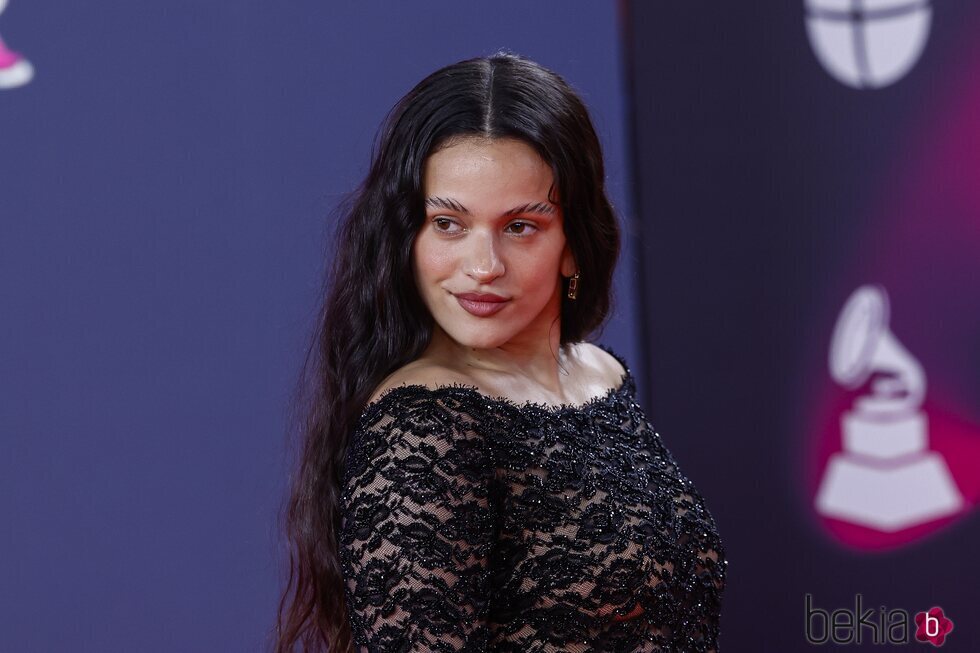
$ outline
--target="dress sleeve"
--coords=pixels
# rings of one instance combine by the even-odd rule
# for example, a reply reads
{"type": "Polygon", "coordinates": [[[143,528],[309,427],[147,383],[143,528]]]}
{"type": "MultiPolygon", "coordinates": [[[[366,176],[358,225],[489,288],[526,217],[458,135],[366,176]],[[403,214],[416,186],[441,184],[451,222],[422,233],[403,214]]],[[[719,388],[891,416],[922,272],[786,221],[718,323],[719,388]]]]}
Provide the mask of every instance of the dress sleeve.
{"type": "Polygon", "coordinates": [[[367,408],[374,409],[353,433],[348,449],[341,502],[342,522],[338,538],[349,620],[356,652],[485,651],[489,635],[486,619],[489,608],[490,552],[496,533],[496,521],[491,503],[490,482],[494,469],[478,422],[451,398],[420,387],[398,387],[367,408]]]}

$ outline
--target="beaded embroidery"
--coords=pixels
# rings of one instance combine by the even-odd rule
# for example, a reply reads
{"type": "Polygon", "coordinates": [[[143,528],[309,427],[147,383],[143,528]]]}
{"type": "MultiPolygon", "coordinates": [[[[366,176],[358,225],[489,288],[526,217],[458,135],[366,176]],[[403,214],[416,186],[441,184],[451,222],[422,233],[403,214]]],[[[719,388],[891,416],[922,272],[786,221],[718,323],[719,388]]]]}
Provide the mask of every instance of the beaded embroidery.
{"type": "Polygon", "coordinates": [[[721,601],[728,563],[713,517],[635,401],[635,382],[624,358],[600,344],[624,366],[621,385],[581,405],[552,406],[483,395],[475,386],[456,384],[442,386],[404,385],[391,388],[363,410],[347,449],[343,479],[339,547],[349,619],[357,651],[378,652],[441,651],[552,652],[717,652],[721,601]]]}

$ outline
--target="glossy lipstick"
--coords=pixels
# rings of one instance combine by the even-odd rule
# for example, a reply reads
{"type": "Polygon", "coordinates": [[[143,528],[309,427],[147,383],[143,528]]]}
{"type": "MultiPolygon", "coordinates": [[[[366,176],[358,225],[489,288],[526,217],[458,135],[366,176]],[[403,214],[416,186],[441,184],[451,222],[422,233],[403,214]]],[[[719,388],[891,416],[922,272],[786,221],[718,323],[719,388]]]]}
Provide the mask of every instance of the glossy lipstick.
{"type": "Polygon", "coordinates": [[[472,314],[479,317],[488,317],[498,312],[504,308],[509,300],[492,294],[466,293],[455,295],[458,302],[462,308],[472,314]]]}

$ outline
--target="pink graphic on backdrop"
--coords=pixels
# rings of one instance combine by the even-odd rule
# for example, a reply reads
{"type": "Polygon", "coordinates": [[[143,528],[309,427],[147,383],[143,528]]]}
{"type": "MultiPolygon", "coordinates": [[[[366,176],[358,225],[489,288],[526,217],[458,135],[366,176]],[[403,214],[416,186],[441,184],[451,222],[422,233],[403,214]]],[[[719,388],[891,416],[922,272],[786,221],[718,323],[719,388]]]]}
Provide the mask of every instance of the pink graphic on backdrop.
{"type": "MultiPolygon", "coordinates": [[[[7,89],[19,87],[30,82],[33,77],[34,71],[33,67],[23,55],[8,48],[1,37],[0,40],[0,89],[7,89]]],[[[0,15],[5,10],[9,0],[0,0],[0,15]]]]}
{"type": "MultiPolygon", "coordinates": [[[[917,454],[934,453],[931,473],[936,510],[902,524],[901,514],[876,515],[877,522],[843,515],[829,516],[819,509],[821,493],[834,458],[848,455],[846,417],[855,410],[855,402],[878,391],[897,389],[894,370],[879,370],[869,375],[859,387],[839,386],[824,367],[822,395],[813,406],[810,440],[815,445],[808,453],[807,493],[821,527],[844,545],[867,551],[879,551],[907,545],[942,533],[962,518],[979,519],[974,509],[980,501],[980,290],[980,44],[980,40],[964,39],[954,70],[941,86],[943,92],[922,100],[924,113],[908,131],[904,151],[886,172],[877,202],[869,208],[873,218],[855,250],[861,254],[847,278],[873,281],[888,292],[892,309],[888,328],[922,369],[929,384],[911,420],[892,447],[913,446],[919,436],[917,454]],[[947,470],[949,485],[941,480],[942,469],[947,470]],[[942,501],[958,494],[962,502],[942,501]]],[[[870,493],[888,484],[858,486],[870,493]]],[[[968,27],[963,34],[978,33],[968,27]]]]}
{"type": "Polygon", "coordinates": [[[814,492],[814,505],[830,533],[851,546],[875,551],[913,542],[967,514],[980,495],[980,429],[947,413],[927,400],[924,369],[890,329],[888,297],[881,286],[865,286],[854,292],[846,304],[835,329],[829,361],[834,379],[844,387],[825,408],[825,418],[816,437],[820,445],[816,456],[821,474],[814,492]]]}
{"type": "Polygon", "coordinates": [[[964,501],[942,454],[930,448],[930,422],[922,407],[926,392],[926,374],[915,356],[905,348],[889,326],[890,306],[885,288],[868,284],[856,290],[847,301],[835,327],[830,350],[829,365],[834,381],[847,388],[866,388],[841,415],[840,426],[842,450],[831,454],[815,500],[816,510],[825,517],[886,533],[892,533],[955,514],[963,509],[964,501]]]}

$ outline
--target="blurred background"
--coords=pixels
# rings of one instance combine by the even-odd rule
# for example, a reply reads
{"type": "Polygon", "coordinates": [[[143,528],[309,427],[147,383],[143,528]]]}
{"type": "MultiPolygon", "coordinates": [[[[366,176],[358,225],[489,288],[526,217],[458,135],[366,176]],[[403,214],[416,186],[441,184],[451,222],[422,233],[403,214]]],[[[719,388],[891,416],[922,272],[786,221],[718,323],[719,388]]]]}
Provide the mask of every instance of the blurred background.
{"type": "Polygon", "coordinates": [[[884,643],[891,609],[907,614],[907,646],[917,647],[915,615],[936,606],[955,624],[944,650],[977,651],[980,574],[972,554],[980,541],[980,242],[980,6],[968,0],[796,0],[763,7],[740,3],[549,0],[534,2],[167,2],[44,3],[0,0],[0,519],[0,653],[66,651],[266,651],[286,568],[278,517],[292,461],[285,434],[288,403],[313,321],[337,203],[365,175],[376,128],[394,102],[436,67],[506,48],[563,74],[588,104],[605,149],[609,192],[622,221],[624,246],[617,274],[614,316],[597,339],[624,354],[637,377],[640,403],[717,520],[730,562],[721,626],[722,651],[796,651],[847,644],[848,650],[881,649],[870,627],[830,628],[818,611],[870,609],[884,643]]]}

